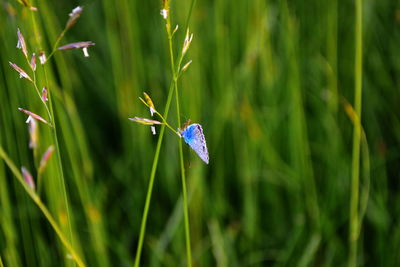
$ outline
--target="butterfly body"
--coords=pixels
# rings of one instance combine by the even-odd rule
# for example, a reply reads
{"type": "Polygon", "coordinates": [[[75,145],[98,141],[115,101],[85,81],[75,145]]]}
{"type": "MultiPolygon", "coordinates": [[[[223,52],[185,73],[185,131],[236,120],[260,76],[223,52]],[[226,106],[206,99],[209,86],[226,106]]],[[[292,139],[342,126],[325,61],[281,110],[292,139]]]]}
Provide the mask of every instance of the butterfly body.
{"type": "Polygon", "coordinates": [[[209,162],[209,157],[205,139],[203,132],[203,130],[200,124],[195,123],[189,125],[179,132],[184,140],[198,155],[207,165],[209,162]]]}

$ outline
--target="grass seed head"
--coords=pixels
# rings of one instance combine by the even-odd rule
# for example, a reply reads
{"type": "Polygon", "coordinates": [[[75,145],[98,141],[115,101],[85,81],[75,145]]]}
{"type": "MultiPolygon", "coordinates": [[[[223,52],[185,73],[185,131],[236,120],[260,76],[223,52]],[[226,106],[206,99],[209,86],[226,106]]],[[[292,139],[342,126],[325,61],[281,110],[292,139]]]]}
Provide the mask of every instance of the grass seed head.
{"type": "Polygon", "coordinates": [[[76,23],[80,16],[83,10],[83,8],[79,6],[77,6],[77,7],[73,9],[71,13],[69,15],[69,20],[67,21],[66,28],[67,29],[71,28],[76,23]]]}
{"type": "Polygon", "coordinates": [[[17,65],[11,62],[9,62],[10,66],[13,68],[19,73],[20,77],[20,78],[24,78],[30,81],[30,82],[34,82],[33,81],[27,73],[21,68],[17,65]]]}
{"type": "Polygon", "coordinates": [[[28,58],[28,53],[25,40],[24,37],[20,31],[18,27],[17,34],[18,38],[17,47],[17,48],[21,49],[26,58],[28,58]]]}
{"type": "Polygon", "coordinates": [[[170,8],[169,5],[169,0],[163,0],[163,3],[162,8],[160,12],[160,13],[165,20],[167,20],[170,8]]]}
{"type": "Polygon", "coordinates": [[[79,49],[83,49],[84,56],[87,57],[89,56],[87,48],[96,44],[90,41],[83,41],[81,42],[72,43],[59,47],[58,50],[64,50],[79,49]]]}
{"type": "Polygon", "coordinates": [[[35,184],[32,176],[28,170],[24,167],[21,167],[21,172],[23,177],[25,181],[32,190],[35,190],[35,184]]]}
{"type": "Polygon", "coordinates": [[[166,20],[168,17],[168,10],[166,9],[162,9],[160,12],[161,16],[166,20]]]}
{"type": "Polygon", "coordinates": [[[40,51],[39,54],[39,60],[42,66],[43,65],[46,63],[46,56],[44,51],[40,51]]]}
{"type": "Polygon", "coordinates": [[[48,100],[48,92],[46,88],[44,86],[42,90],[41,99],[45,102],[49,101],[48,100]]]}
{"type": "Polygon", "coordinates": [[[186,34],[183,47],[182,50],[182,54],[185,55],[190,46],[191,43],[193,38],[193,33],[191,34],[190,35],[189,28],[186,33],[186,34]]]}
{"type": "Polygon", "coordinates": [[[151,125],[162,124],[162,123],[158,121],[145,118],[137,117],[132,117],[134,118],[129,118],[129,120],[136,122],[140,124],[146,125],[150,125],[151,127],[151,125]]]}
{"type": "Polygon", "coordinates": [[[176,33],[179,28],[178,24],[177,24],[174,29],[172,33],[173,36],[175,33],[176,33]]]}
{"type": "Polygon", "coordinates": [[[192,60],[188,61],[182,68],[182,72],[186,71],[188,67],[189,67],[192,62],[192,60]]]}
{"type": "Polygon", "coordinates": [[[36,57],[35,53],[33,53],[31,58],[30,65],[33,71],[36,71],[36,57]]]}
{"type": "Polygon", "coordinates": [[[53,145],[52,145],[48,147],[48,148],[43,155],[41,159],[38,172],[41,173],[43,173],[46,167],[48,162],[52,156],[55,149],[53,145]]]}
{"type": "Polygon", "coordinates": [[[50,126],[52,125],[40,116],[30,111],[26,110],[22,108],[18,108],[18,110],[28,115],[29,115],[27,122],[28,124],[29,122],[32,118],[38,120],[50,126]],[[30,116],[31,118],[29,118],[30,116]]]}
{"type": "Polygon", "coordinates": [[[143,92],[147,105],[148,106],[150,110],[151,116],[154,116],[152,115],[156,112],[154,104],[152,100],[147,93],[143,92]]]}
{"type": "Polygon", "coordinates": [[[29,143],[29,148],[34,149],[38,147],[39,137],[38,133],[38,129],[37,122],[33,117],[29,116],[27,121],[30,138],[29,143]]]}
{"type": "Polygon", "coordinates": [[[82,42],[77,42],[68,44],[57,48],[59,49],[57,50],[63,50],[80,49],[86,48],[92,46],[93,46],[96,44],[90,41],[80,41],[82,42]]]}

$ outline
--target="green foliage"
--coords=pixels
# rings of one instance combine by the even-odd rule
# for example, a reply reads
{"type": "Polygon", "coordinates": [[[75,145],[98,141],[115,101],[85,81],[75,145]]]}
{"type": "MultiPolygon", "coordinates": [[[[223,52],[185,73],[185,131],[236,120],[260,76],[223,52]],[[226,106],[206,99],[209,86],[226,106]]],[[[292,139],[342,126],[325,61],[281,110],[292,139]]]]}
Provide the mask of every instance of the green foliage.
{"type": "MultiPolygon", "coordinates": [[[[183,143],[183,155],[189,206],[191,255],[194,266],[342,266],[348,263],[370,266],[400,266],[399,190],[400,156],[400,81],[399,45],[400,41],[400,5],[394,1],[362,1],[362,72],[357,68],[356,39],[361,29],[356,27],[355,1],[244,1],[196,1],[189,24],[194,37],[183,63],[194,60],[178,81],[179,113],[173,96],[168,122],[177,129],[186,119],[202,124],[210,155],[210,164],[206,165],[183,143]],[[360,231],[356,244],[356,259],[350,257],[350,203],[355,190],[359,194],[358,203],[351,202],[358,219],[352,229],[360,231]],[[361,112],[359,175],[354,174],[353,132],[360,107],[361,112]],[[356,76],[362,84],[362,107],[354,106],[356,76]],[[352,188],[352,175],[358,176],[359,186],[352,188]]],[[[70,245],[88,266],[133,266],[158,135],[153,136],[148,126],[137,125],[127,119],[134,116],[150,118],[148,109],[138,98],[146,91],[161,114],[164,110],[173,78],[164,19],[160,15],[163,1],[32,1],[36,12],[21,4],[29,1],[0,0],[0,146],[2,150],[0,164],[0,266],[75,266],[76,258],[66,244],[70,245]],[[49,114],[54,113],[55,128],[39,122],[39,146],[30,150],[26,118],[17,108],[22,107],[49,120],[48,113],[31,82],[20,78],[8,62],[13,62],[26,71],[30,70],[23,53],[16,48],[18,27],[25,38],[29,54],[45,50],[48,56],[68,20],[68,15],[79,4],[85,8],[77,23],[66,32],[59,46],[82,41],[92,41],[97,45],[89,48],[90,57],[84,57],[81,50],[57,51],[44,68],[38,62],[36,77],[39,89],[46,85],[50,91],[49,114]],[[22,186],[17,174],[22,165],[28,169],[36,181],[42,155],[50,145],[55,145],[55,151],[40,179],[40,204],[27,186],[22,186]],[[55,220],[53,225],[43,209],[55,220]]],[[[160,152],[144,238],[141,266],[186,266],[185,222],[178,137],[166,129],[160,152]]],[[[171,27],[180,26],[173,38],[175,61],[180,56],[191,1],[171,0],[171,27]]]]}

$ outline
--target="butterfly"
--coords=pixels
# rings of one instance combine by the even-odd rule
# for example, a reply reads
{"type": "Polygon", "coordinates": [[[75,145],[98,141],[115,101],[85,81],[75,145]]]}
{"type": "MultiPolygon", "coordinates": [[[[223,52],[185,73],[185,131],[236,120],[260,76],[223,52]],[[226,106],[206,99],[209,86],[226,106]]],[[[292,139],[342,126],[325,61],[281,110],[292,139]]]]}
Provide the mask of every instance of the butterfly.
{"type": "Polygon", "coordinates": [[[181,136],[184,140],[198,155],[207,165],[209,162],[209,158],[208,151],[204,134],[203,135],[203,130],[200,124],[194,123],[187,126],[184,126],[183,130],[180,130],[180,134],[181,136]]]}

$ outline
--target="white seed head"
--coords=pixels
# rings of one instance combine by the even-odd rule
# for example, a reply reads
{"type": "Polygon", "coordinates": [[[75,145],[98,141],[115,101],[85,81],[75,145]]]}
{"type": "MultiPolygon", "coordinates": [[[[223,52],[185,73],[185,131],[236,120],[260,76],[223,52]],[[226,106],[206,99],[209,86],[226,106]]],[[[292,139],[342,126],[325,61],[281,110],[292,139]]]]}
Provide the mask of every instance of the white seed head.
{"type": "Polygon", "coordinates": [[[168,10],[166,9],[162,9],[160,12],[160,13],[165,20],[167,19],[168,15],[168,10]]]}
{"type": "Polygon", "coordinates": [[[79,6],[77,6],[77,7],[73,9],[71,13],[69,15],[70,18],[69,19],[67,22],[66,27],[66,29],[68,29],[74,25],[77,21],[81,14],[83,10],[83,8],[79,6]]]}
{"type": "Polygon", "coordinates": [[[33,117],[29,115],[26,121],[27,125],[28,124],[33,120],[35,119],[31,118],[33,117]]]}
{"type": "Polygon", "coordinates": [[[83,51],[85,57],[89,57],[89,55],[87,47],[85,47],[84,46],[83,51]]]}
{"type": "Polygon", "coordinates": [[[68,15],[71,17],[75,16],[79,14],[83,11],[83,8],[79,6],[77,6],[77,7],[73,9],[71,13],[68,15]]]}
{"type": "Polygon", "coordinates": [[[183,55],[186,54],[186,53],[189,48],[193,38],[193,34],[191,34],[189,33],[189,29],[188,29],[186,34],[183,47],[182,52],[183,55]]]}
{"type": "Polygon", "coordinates": [[[41,51],[39,55],[39,59],[42,66],[43,65],[46,63],[46,56],[44,51],[41,51]]]}
{"type": "Polygon", "coordinates": [[[185,64],[182,68],[182,71],[186,71],[188,67],[189,67],[192,62],[192,60],[191,60],[185,64]]]}
{"type": "Polygon", "coordinates": [[[151,116],[153,116],[155,112],[155,109],[152,107],[148,108],[150,109],[151,116]]]}

